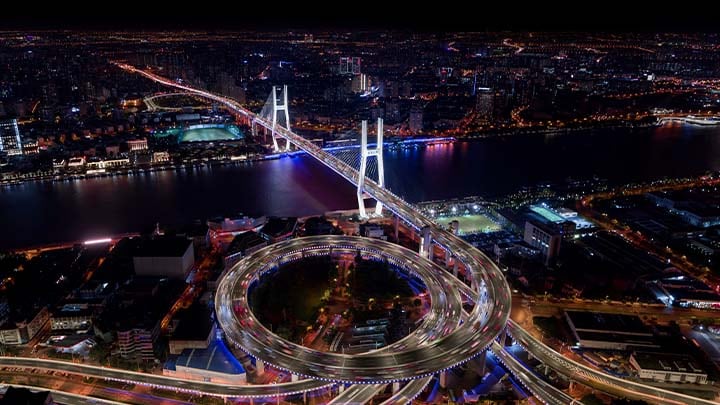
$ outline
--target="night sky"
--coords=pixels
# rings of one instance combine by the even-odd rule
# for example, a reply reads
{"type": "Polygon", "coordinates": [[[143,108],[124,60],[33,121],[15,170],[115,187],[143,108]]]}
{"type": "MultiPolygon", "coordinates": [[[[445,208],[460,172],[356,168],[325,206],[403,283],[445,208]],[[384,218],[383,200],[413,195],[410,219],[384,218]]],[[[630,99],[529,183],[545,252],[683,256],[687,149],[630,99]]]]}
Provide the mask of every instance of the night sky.
{"type": "Polygon", "coordinates": [[[581,1],[567,6],[553,5],[551,1],[539,1],[526,5],[514,2],[463,1],[447,2],[436,1],[434,6],[424,7],[415,1],[407,5],[396,2],[362,1],[332,1],[330,6],[304,1],[288,8],[281,5],[285,0],[275,5],[269,0],[259,2],[239,1],[226,6],[214,1],[204,8],[201,3],[192,3],[188,6],[164,2],[106,4],[100,9],[78,7],[72,8],[65,2],[42,6],[33,13],[5,10],[0,15],[0,27],[7,29],[176,29],[180,30],[243,29],[275,30],[290,29],[405,29],[415,31],[573,31],[648,32],[691,31],[720,32],[720,24],[715,13],[706,6],[684,2],[678,7],[664,8],[652,2],[581,1]],[[232,11],[238,8],[243,12],[232,11]]]}

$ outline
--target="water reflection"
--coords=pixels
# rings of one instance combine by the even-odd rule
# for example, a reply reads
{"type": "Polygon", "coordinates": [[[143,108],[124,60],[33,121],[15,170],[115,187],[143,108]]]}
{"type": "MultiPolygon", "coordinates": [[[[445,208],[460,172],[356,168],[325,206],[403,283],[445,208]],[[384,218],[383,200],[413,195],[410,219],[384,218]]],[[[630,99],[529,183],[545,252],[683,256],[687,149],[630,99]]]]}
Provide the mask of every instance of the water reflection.
{"type": "MultiPolygon", "coordinates": [[[[86,239],[150,228],[156,222],[174,224],[231,213],[282,215],[306,215],[335,209],[354,208],[355,190],[336,174],[305,156],[247,164],[192,168],[63,182],[38,182],[0,188],[0,249],[56,241],[86,239]]],[[[621,130],[555,135],[550,140],[541,135],[483,139],[477,142],[389,150],[385,152],[386,183],[394,192],[413,202],[425,200],[508,192],[524,185],[597,175],[617,182],[669,176],[691,175],[720,169],[720,128],[680,125],[633,131],[621,130]]]]}

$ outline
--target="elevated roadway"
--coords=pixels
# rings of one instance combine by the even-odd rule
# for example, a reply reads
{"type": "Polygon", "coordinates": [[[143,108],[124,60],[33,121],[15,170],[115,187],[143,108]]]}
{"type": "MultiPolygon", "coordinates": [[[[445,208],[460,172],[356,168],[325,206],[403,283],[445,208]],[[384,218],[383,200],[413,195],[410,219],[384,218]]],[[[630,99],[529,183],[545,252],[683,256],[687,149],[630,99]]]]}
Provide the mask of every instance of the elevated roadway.
{"type": "Polygon", "coordinates": [[[327,382],[307,379],[288,383],[260,385],[242,385],[220,384],[176,378],[153,374],[136,372],[124,370],[55,360],[19,357],[0,357],[0,367],[32,369],[36,368],[46,370],[58,371],[78,375],[126,382],[176,390],[182,392],[193,392],[224,397],[244,397],[251,398],[298,394],[330,386],[327,382]]]}
{"type": "MultiPolygon", "coordinates": [[[[427,227],[432,228],[432,240],[443,248],[464,265],[471,280],[471,287],[457,280],[455,286],[465,286],[460,291],[475,301],[472,317],[476,312],[481,312],[485,321],[482,325],[481,331],[484,335],[478,337],[480,346],[487,347],[491,342],[491,335],[499,333],[508,320],[510,305],[509,287],[503,275],[488,257],[457,236],[436,226],[432,221],[399,197],[371,180],[365,179],[365,192],[384,204],[386,208],[417,230],[427,227]]],[[[611,377],[601,372],[584,367],[582,377],[576,381],[583,383],[588,382],[593,387],[618,396],[632,398],[644,397],[651,402],[662,399],[661,403],[677,403],[704,404],[713,402],[660,389],[611,377]],[[672,399],[673,395],[679,395],[678,400],[672,399]]],[[[140,74],[153,81],[201,96],[223,104],[247,120],[272,130],[272,123],[244,108],[234,100],[175,82],[150,72],[141,70],[127,64],[117,63],[119,67],[127,71],[140,74]]],[[[276,133],[289,141],[355,185],[357,185],[359,174],[355,169],[295,133],[281,127],[275,127],[276,133]]],[[[575,373],[576,367],[582,366],[562,356],[543,344],[511,321],[507,328],[516,339],[521,336],[528,351],[555,370],[564,374],[568,372],[572,377],[581,375],[575,373]]]]}
{"type": "Polygon", "coordinates": [[[411,380],[402,388],[395,393],[389,398],[381,403],[381,405],[393,405],[408,404],[416,398],[427,386],[433,379],[432,375],[427,377],[411,380]]]}
{"type": "Polygon", "coordinates": [[[228,339],[249,354],[282,369],[301,375],[317,379],[348,383],[379,384],[427,376],[462,363],[483,352],[502,329],[485,329],[485,314],[477,307],[467,317],[463,316],[463,299],[458,291],[446,287],[453,281],[453,276],[437,264],[420,257],[413,251],[392,243],[370,238],[328,235],[298,238],[274,244],[253,253],[231,268],[219,284],[215,299],[215,307],[218,320],[228,339]],[[319,351],[290,342],[274,334],[257,321],[249,305],[249,289],[267,272],[277,269],[279,265],[306,257],[332,254],[360,254],[367,259],[388,262],[401,271],[417,277],[425,283],[430,297],[430,313],[423,318],[423,325],[403,339],[382,349],[354,355],[319,351]]]}
{"type": "Polygon", "coordinates": [[[574,381],[602,391],[617,397],[645,401],[652,404],[659,404],[678,405],[682,404],[695,405],[703,405],[718,404],[717,402],[696,397],[635,382],[612,376],[574,361],[555,351],[541,342],[510,319],[507,329],[508,333],[533,356],[557,372],[564,375],[574,381]]]}
{"type": "Polygon", "coordinates": [[[54,403],[58,403],[66,405],[89,405],[93,404],[100,405],[125,405],[124,403],[80,394],[66,392],[59,390],[42,387],[30,386],[31,385],[9,384],[0,384],[0,388],[3,392],[7,390],[7,388],[11,386],[15,388],[27,389],[33,392],[49,391],[52,395],[54,403]]]}
{"type": "Polygon", "coordinates": [[[494,342],[491,348],[493,353],[520,381],[530,392],[545,403],[555,405],[567,405],[574,404],[581,405],[581,403],[566,393],[550,384],[528,369],[508,352],[500,343],[494,342]]]}

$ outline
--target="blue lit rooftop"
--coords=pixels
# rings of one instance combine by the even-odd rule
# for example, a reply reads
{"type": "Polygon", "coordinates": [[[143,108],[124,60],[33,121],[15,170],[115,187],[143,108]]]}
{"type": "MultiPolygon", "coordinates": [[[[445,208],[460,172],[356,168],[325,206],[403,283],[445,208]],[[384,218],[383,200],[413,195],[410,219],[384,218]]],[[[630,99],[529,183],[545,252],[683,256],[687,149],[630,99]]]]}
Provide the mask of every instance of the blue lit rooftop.
{"type": "Polygon", "coordinates": [[[541,216],[541,217],[550,222],[557,223],[561,223],[567,220],[561,216],[550,209],[542,205],[530,205],[530,210],[541,216]]]}

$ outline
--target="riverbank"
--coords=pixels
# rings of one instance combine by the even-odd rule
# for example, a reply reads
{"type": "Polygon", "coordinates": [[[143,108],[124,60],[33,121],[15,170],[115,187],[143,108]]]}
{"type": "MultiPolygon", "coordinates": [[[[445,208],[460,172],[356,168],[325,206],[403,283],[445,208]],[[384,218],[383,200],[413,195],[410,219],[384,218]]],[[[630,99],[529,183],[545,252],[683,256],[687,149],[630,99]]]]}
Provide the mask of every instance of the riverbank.
{"type": "Polygon", "coordinates": [[[56,173],[47,171],[36,174],[35,173],[20,175],[16,177],[0,179],[0,186],[11,186],[20,185],[27,182],[63,182],[99,178],[122,176],[131,176],[174,170],[178,170],[200,168],[208,166],[234,165],[243,164],[251,164],[255,162],[278,159],[283,156],[279,154],[271,154],[258,157],[220,160],[211,160],[204,162],[193,162],[178,164],[166,164],[153,166],[132,168],[120,168],[115,170],[87,173],[76,172],[74,173],[56,173]]]}
{"type": "MultiPolygon", "coordinates": [[[[196,161],[178,164],[165,164],[143,167],[121,168],[97,171],[88,170],[84,172],[71,172],[57,173],[53,171],[46,171],[23,174],[11,177],[0,178],[0,187],[20,185],[27,182],[62,182],[83,180],[88,179],[121,176],[132,176],[172,170],[194,169],[209,166],[248,164],[265,161],[279,159],[285,157],[294,157],[306,154],[303,150],[261,155],[241,156],[215,160],[211,159],[199,162],[196,161]]],[[[455,142],[455,138],[449,137],[442,138],[418,138],[386,142],[385,147],[389,150],[400,150],[407,147],[411,147],[450,143],[455,142]]],[[[359,149],[360,145],[355,144],[323,148],[328,151],[337,151],[359,149]]],[[[374,147],[373,143],[368,147],[374,147]]]]}
{"type": "MultiPolygon", "coordinates": [[[[152,229],[158,221],[161,225],[182,224],[224,215],[265,213],[280,216],[302,216],[357,206],[356,189],[341,177],[308,156],[299,155],[293,158],[277,158],[249,163],[208,164],[161,170],[146,174],[120,175],[76,181],[45,181],[27,182],[20,186],[0,187],[0,236],[0,248],[36,245],[57,240],[83,240],[139,230],[152,229]]],[[[586,136],[523,136],[489,138],[482,142],[456,142],[440,146],[421,146],[384,150],[385,182],[387,188],[411,203],[473,196],[488,197],[512,195],[506,202],[514,204],[541,196],[573,194],[603,185],[581,179],[606,179],[608,186],[666,178],[689,177],[720,169],[720,128],[677,125],[639,131],[597,131],[586,136]],[[557,187],[567,184],[570,173],[575,180],[562,192],[557,187]]]]}
{"type": "Polygon", "coordinates": [[[503,131],[497,130],[467,135],[457,138],[460,140],[478,140],[496,137],[521,136],[532,135],[561,135],[582,132],[594,132],[600,130],[608,130],[610,131],[631,129],[629,130],[651,128],[660,126],[659,121],[649,122],[624,121],[608,125],[598,126],[596,122],[591,126],[539,128],[515,128],[503,131]]]}

